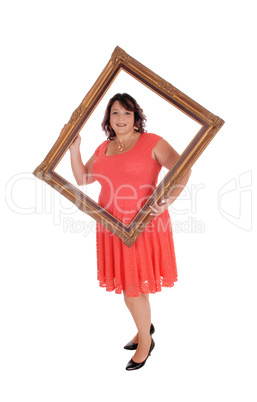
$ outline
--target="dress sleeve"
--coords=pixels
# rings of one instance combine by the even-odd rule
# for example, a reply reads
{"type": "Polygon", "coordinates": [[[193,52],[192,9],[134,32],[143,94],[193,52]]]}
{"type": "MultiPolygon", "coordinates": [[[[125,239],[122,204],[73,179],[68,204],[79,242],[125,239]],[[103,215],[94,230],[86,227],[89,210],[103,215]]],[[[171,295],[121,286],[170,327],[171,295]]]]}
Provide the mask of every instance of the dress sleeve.
{"type": "Polygon", "coordinates": [[[150,133],[146,133],[144,141],[145,141],[144,146],[144,151],[147,156],[148,157],[152,157],[152,151],[155,146],[162,138],[162,137],[156,134],[150,133]]]}
{"type": "Polygon", "coordinates": [[[108,141],[106,140],[98,146],[95,151],[94,154],[96,158],[100,156],[105,153],[106,148],[107,144],[108,141]]]}
{"type": "Polygon", "coordinates": [[[156,134],[150,134],[150,141],[149,141],[152,147],[153,149],[154,147],[163,137],[160,136],[156,134]]]}

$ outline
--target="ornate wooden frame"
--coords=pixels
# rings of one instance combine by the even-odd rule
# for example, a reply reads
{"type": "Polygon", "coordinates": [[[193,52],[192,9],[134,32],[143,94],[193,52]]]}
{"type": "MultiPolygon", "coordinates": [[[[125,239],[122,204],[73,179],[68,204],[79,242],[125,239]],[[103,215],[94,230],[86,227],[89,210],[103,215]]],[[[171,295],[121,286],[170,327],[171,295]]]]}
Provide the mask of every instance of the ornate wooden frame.
{"type": "Polygon", "coordinates": [[[33,174],[47,183],[76,205],[79,209],[88,214],[117,236],[129,247],[133,244],[152,218],[150,206],[168,196],[172,190],[189,170],[225,122],[213,114],[133,58],[120,48],[116,47],[108,63],[92,87],[79,106],[73,113],[69,121],[65,126],[56,142],[44,160],[35,170],[33,174]],[[104,95],[118,74],[122,69],[126,72],[191,118],[201,124],[201,128],[183,152],[178,160],[167,174],[136,216],[128,226],[121,222],[98,204],[59,175],[54,170],[104,95]]]}

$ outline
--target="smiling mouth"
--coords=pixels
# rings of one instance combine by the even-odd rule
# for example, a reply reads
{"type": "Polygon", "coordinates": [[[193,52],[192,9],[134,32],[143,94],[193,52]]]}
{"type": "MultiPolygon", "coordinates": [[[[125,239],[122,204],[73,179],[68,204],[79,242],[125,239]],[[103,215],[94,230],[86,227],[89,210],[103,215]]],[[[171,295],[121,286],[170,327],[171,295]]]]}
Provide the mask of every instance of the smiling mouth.
{"type": "Polygon", "coordinates": [[[116,125],[119,127],[125,127],[127,125],[125,124],[120,123],[116,125]]]}

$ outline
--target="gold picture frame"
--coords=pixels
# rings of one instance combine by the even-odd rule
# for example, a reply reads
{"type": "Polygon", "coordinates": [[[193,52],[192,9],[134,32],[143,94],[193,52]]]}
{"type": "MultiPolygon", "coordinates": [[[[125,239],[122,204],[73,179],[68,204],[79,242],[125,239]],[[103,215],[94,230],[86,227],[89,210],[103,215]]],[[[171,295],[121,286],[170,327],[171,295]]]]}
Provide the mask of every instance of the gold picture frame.
{"type": "Polygon", "coordinates": [[[222,119],[216,116],[136,60],[119,47],[116,47],[108,63],[77,109],[73,112],[69,121],[65,126],[55,143],[43,161],[33,172],[36,177],[44,181],[76,205],[79,209],[93,217],[99,223],[116,235],[129,247],[133,244],[152,219],[150,206],[168,196],[196,161],[224,123],[222,119]],[[169,171],[129,225],[124,224],[97,203],[58,174],[54,170],[106,92],[122,69],[158,95],[201,125],[200,129],[173,166],[169,171]]]}

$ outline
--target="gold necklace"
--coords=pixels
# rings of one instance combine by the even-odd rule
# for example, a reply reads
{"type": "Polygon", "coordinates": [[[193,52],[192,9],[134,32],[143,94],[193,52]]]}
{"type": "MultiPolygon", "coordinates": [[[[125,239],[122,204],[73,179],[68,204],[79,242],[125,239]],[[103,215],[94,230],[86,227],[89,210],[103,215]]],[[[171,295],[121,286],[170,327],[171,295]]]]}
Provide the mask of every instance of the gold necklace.
{"type": "Polygon", "coordinates": [[[115,140],[119,143],[118,147],[118,151],[122,152],[132,141],[135,133],[134,131],[133,134],[126,140],[124,141],[126,142],[121,143],[118,139],[116,135],[115,140]],[[128,142],[128,141],[131,137],[131,141],[128,142]]]}

